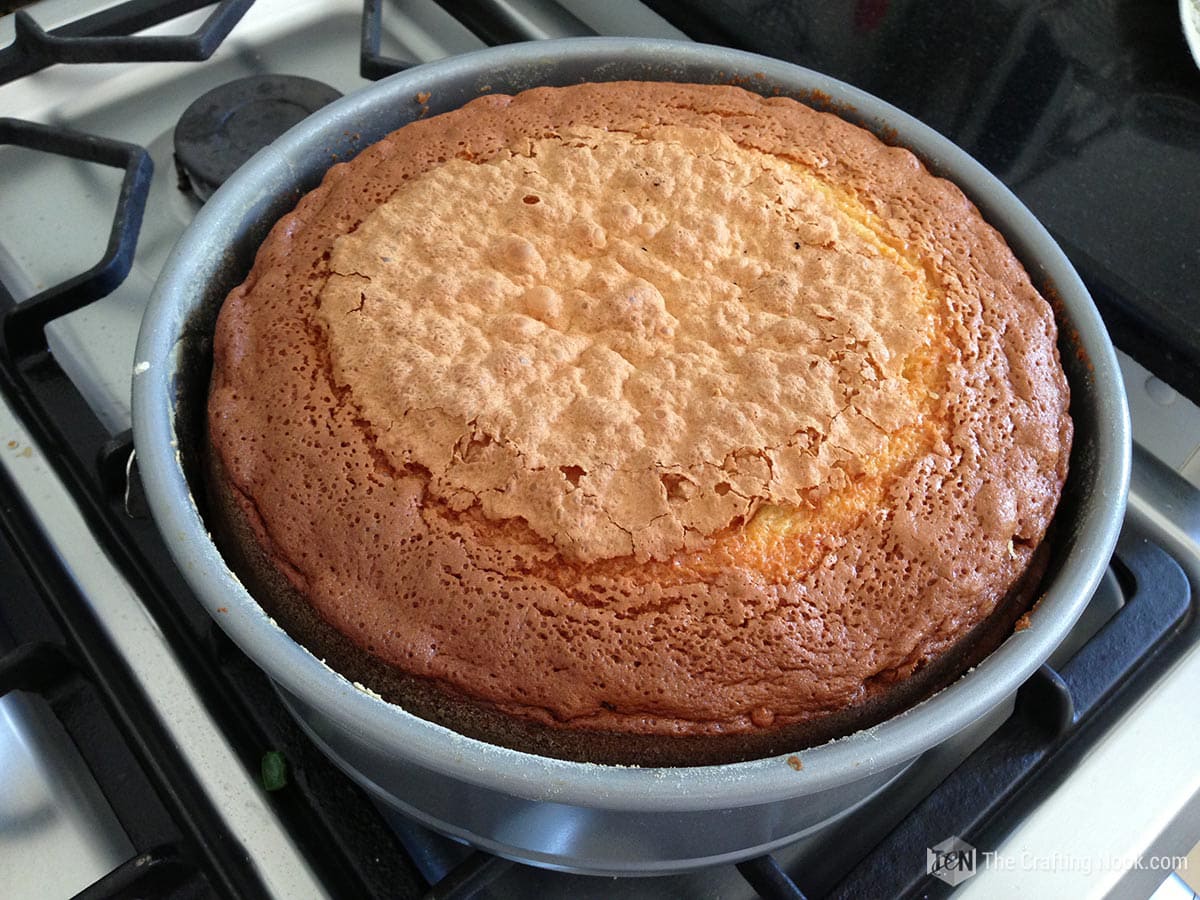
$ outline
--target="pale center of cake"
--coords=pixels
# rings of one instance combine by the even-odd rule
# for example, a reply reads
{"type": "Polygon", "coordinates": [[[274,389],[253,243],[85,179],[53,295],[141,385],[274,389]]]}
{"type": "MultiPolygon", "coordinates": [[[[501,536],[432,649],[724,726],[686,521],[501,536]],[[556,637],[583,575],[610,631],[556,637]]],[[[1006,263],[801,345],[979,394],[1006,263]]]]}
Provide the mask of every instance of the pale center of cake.
{"type": "Polygon", "coordinates": [[[737,145],[722,133],[665,126],[639,134],[570,128],[483,163],[453,159],[408,182],[335,245],[317,316],[326,333],[334,380],[350,390],[365,429],[393,468],[427,472],[429,494],[457,511],[477,507],[490,519],[518,519],[569,558],[584,562],[627,556],[665,560],[761,513],[782,529],[832,491],[846,490],[863,473],[899,465],[931,396],[929,354],[936,317],[923,269],[852,194],[830,186],[802,166],[737,145]]]}

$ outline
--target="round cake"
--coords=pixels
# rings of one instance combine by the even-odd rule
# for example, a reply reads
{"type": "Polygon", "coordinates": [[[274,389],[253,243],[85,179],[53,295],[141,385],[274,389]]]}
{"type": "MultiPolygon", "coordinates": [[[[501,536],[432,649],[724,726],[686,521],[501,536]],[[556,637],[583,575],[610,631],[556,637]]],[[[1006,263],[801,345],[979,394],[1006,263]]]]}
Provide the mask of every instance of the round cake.
{"type": "Polygon", "coordinates": [[[997,646],[1035,597],[1050,524],[1066,475],[1072,430],[1053,314],[1006,243],[955,186],[930,174],[914,156],[831,114],[730,86],[618,82],[482,96],[456,111],[411,123],[339,166],[271,230],[247,279],[228,296],[218,317],[209,405],[209,519],[225,557],[267,611],[330,667],[403,708],[475,738],[530,752],[600,763],[679,766],[728,762],[795,750],[880,721],[942,687],[997,646]]]}

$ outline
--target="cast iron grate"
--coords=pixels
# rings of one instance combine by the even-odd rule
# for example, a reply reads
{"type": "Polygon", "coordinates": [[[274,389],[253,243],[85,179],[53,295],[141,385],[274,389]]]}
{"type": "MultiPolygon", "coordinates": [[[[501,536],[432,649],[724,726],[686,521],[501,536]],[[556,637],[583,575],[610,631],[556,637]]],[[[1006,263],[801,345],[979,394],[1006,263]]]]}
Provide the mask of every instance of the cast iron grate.
{"type": "Polygon", "coordinates": [[[45,30],[28,11],[14,12],[15,41],[0,51],[0,85],[59,63],[101,63],[155,61],[200,61],[209,58],[252,4],[254,0],[221,0],[198,29],[189,35],[135,35],[141,31],[210,5],[212,0],[128,0],[122,3],[51,30],[45,30]]]}
{"type": "Polygon", "coordinates": [[[783,869],[775,858],[769,854],[737,864],[738,870],[759,896],[768,900],[805,900],[805,896],[792,879],[783,869]]]}
{"type": "MultiPolygon", "coordinates": [[[[438,5],[489,46],[555,37],[576,36],[594,36],[597,32],[554,0],[525,0],[518,6],[502,2],[463,2],[459,0],[437,0],[438,5]]],[[[382,0],[364,0],[360,49],[360,74],[366,79],[377,80],[416,65],[413,60],[390,57],[381,52],[383,24],[382,0]]]]}
{"type": "Polygon", "coordinates": [[[364,0],[360,44],[360,73],[362,77],[371,80],[376,80],[406,69],[414,65],[415,61],[399,59],[382,54],[381,47],[383,22],[382,5],[383,0],[364,0]]]}
{"type": "Polygon", "coordinates": [[[12,361],[26,359],[46,349],[45,325],[51,320],[80,308],[107,295],[122,282],[130,270],[150,184],[153,166],[148,152],[142,147],[58,127],[5,118],[0,120],[0,145],[16,146],[125,170],[107,246],[102,258],[91,268],[18,304],[5,286],[0,282],[0,313],[3,317],[0,351],[12,361]]]}

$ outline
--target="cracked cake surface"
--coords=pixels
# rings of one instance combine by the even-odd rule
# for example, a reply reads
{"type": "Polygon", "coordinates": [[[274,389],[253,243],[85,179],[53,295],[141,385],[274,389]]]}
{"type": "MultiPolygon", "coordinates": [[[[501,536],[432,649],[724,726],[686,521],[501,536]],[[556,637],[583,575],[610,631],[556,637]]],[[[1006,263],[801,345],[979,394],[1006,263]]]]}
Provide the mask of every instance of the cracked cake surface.
{"type": "Polygon", "coordinates": [[[684,764],[763,756],[864,725],[939,687],[997,642],[1031,599],[1040,547],[1064,482],[1072,432],[1053,314],[1005,243],[955,187],[929,174],[913,156],[828,113],[732,87],[623,82],[485,96],[457,111],[411,124],[338,167],[270,232],[246,281],[231,293],[219,316],[209,408],[211,498],[223,548],[269,611],[334,667],[422,715],[500,744],[592,761],[684,764]]]}

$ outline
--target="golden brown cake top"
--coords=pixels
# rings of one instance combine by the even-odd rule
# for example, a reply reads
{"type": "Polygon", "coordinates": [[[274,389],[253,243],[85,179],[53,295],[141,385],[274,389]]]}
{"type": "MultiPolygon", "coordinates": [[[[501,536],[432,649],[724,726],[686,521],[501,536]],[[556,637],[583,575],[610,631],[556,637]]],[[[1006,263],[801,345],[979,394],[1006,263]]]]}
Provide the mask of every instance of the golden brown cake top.
{"type": "Polygon", "coordinates": [[[933,403],[922,390],[912,397],[903,372],[930,346],[934,304],[920,269],[851,194],[830,186],[800,165],[736,144],[722,131],[661,125],[636,132],[568,126],[483,162],[453,159],[408,181],[335,245],[319,308],[338,382],[352,387],[361,412],[394,466],[419,465],[430,473],[430,494],[458,510],[478,506],[489,519],[520,519],[566,556],[582,561],[628,556],[664,559],[754,515],[763,504],[802,504],[806,491],[830,480],[841,456],[866,461],[933,403]]]}
{"type": "Polygon", "coordinates": [[[247,281],[228,297],[218,323],[209,417],[211,442],[258,540],[292,584],[324,618],[381,660],[522,717],[563,727],[665,734],[738,734],[816,718],[857,703],[926,664],[990,614],[1025,569],[1050,520],[1065,477],[1071,430],[1053,315],[1008,247],[954,186],[929,174],[911,154],[831,115],[731,87],[621,82],[482,97],[456,112],[411,124],[339,167],[271,232],[247,281]]]}

